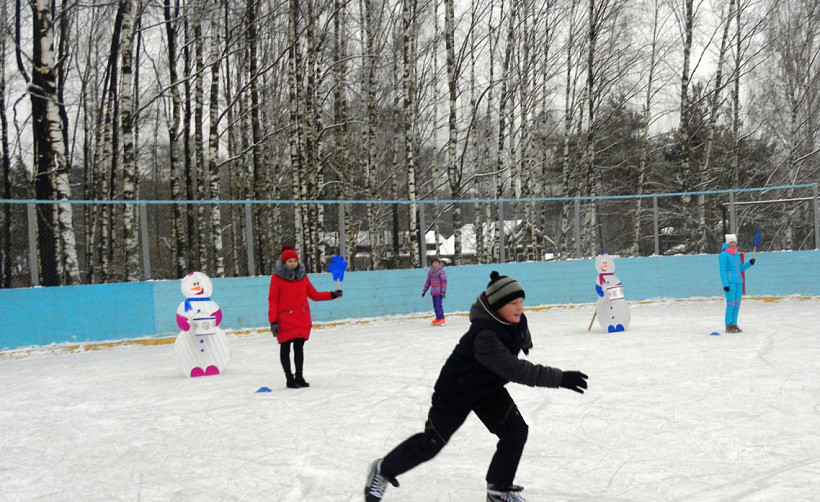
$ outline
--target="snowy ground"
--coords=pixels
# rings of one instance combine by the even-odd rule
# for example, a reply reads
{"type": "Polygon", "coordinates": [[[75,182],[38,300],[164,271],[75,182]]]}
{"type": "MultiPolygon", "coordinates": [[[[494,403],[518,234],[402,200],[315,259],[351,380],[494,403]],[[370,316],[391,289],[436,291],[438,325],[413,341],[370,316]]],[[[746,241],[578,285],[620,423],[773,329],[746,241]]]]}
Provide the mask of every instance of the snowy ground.
{"type": "MultiPolygon", "coordinates": [[[[315,329],[306,349],[306,377],[312,385],[309,389],[285,390],[275,343],[267,333],[230,336],[233,360],[224,375],[194,379],[182,377],[175,365],[172,345],[128,347],[81,353],[40,353],[0,359],[0,495],[3,500],[159,500],[334,501],[360,500],[368,463],[423,426],[434,381],[440,367],[469,323],[464,315],[450,315],[446,327],[429,327],[427,318],[403,317],[315,329]],[[273,393],[255,393],[260,386],[271,386],[273,393]]],[[[589,375],[590,390],[584,396],[565,390],[508,386],[531,429],[517,479],[529,501],[577,501],[816,500],[820,491],[820,299],[744,300],[740,318],[741,334],[709,336],[722,325],[723,300],[664,301],[631,305],[632,323],[626,334],[603,334],[597,324],[587,333],[592,305],[564,306],[528,311],[535,345],[529,359],[564,369],[580,369],[589,375]]],[[[472,415],[438,457],[401,477],[401,488],[389,488],[384,501],[483,501],[484,474],[496,441],[472,415]]]]}

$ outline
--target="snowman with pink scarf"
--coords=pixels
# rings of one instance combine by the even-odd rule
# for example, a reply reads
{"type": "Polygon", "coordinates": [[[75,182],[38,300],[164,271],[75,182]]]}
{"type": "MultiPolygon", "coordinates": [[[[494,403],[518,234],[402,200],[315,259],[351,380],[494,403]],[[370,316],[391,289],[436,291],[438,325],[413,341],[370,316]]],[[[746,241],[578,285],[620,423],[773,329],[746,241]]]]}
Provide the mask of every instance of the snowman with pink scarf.
{"type": "Polygon", "coordinates": [[[210,278],[202,272],[191,272],[181,280],[181,290],[186,299],[179,306],[176,313],[177,324],[181,330],[175,341],[175,352],[177,364],[186,376],[195,377],[216,375],[224,371],[230,359],[230,350],[225,333],[219,326],[222,320],[222,312],[218,304],[211,299],[213,288],[210,278]]]}
{"type": "Polygon", "coordinates": [[[623,285],[619,278],[614,274],[615,268],[614,260],[610,255],[603,253],[595,258],[595,264],[598,274],[595,286],[596,292],[599,298],[596,304],[596,313],[600,326],[609,333],[625,331],[629,327],[630,315],[628,306],[624,296],[623,285]]]}

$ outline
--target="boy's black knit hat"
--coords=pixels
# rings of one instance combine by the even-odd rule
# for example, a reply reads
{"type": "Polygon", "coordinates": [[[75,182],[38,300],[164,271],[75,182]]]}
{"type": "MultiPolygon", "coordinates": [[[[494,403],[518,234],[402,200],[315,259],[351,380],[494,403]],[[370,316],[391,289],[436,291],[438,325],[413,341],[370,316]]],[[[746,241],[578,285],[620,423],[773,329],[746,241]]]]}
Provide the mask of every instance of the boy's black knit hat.
{"type": "Polygon", "coordinates": [[[490,275],[491,280],[485,292],[490,307],[497,310],[516,298],[525,298],[525,293],[519,282],[510,277],[501,275],[496,271],[492,271],[490,275]]]}

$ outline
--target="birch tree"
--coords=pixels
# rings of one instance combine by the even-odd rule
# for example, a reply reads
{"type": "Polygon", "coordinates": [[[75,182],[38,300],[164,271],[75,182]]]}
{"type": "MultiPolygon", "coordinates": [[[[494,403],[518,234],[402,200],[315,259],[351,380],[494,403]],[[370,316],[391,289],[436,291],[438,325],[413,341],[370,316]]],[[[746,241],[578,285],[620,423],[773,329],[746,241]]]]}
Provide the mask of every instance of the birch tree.
{"type": "MultiPolygon", "coordinates": [[[[375,94],[376,80],[376,56],[374,39],[375,35],[373,13],[373,0],[360,0],[360,9],[362,20],[361,33],[363,50],[362,59],[362,84],[365,108],[364,113],[364,124],[362,128],[364,157],[364,190],[365,196],[368,200],[374,198],[373,187],[375,176],[375,146],[374,142],[376,117],[376,98],[375,94]]],[[[368,231],[368,238],[371,247],[369,268],[374,271],[378,265],[376,246],[377,232],[375,218],[375,209],[373,204],[366,204],[366,219],[368,231]]],[[[351,252],[355,259],[355,251],[351,252]]]]}
{"type": "MultiPolygon", "coordinates": [[[[167,49],[168,79],[168,92],[169,96],[167,106],[169,110],[167,116],[168,150],[170,169],[171,198],[175,201],[183,201],[184,191],[182,185],[184,174],[179,156],[178,145],[179,131],[181,120],[181,101],[179,89],[177,42],[178,19],[180,12],[179,0],[164,0],[163,11],[167,49]]],[[[186,213],[187,206],[178,203],[173,205],[173,212],[170,237],[171,256],[174,262],[177,277],[183,277],[187,272],[187,259],[188,235],[185,229],[186,213]]]]}
{"type": "MultiPolygon", "coordinates": [[[[0,185],[2,189],[0,197],[11,200],[11,165],[10,161],[8,120],[6,114],[6,101],[7,90],[6,69],[7,31],[4,25],[0,30],[0,185]]],[[[11,231],[12,205],[4,204],[2,208],[2,223],[0,223],[0,253],[0,287],[5,288],[11,287],[11,278],[12,274],[11,265],[12,258],[11,231]]],[[[0,18],[5,22],[8,18],[7,2],[3,0],[0,3],[0,18]]]]}
{"type": "MultiPolygon", "coordinates": [[[[209,167],[210,199],[217,202],[220,198],[219,149],[219,91],[220,51],[219,43],[220,23],[220,0],[214,0],[210,8],[210,46],[209,57],[210,71],[209,115],[208,162],[209,167]]],[[[225,277],[221,213],[220,204],[211,204],[210,224],[212,232],[212,243],[215,265],[215,277],[225,277]]]]}
{"type": "MultiPolygon", "coordinates": [[[[713,176],[710,172],[710,165],[715,137],[715,132],[719,110],[722,104],[721,95],[724,85],[723,74],[725,61],[728,47],[731,22],[734,18],[735,0],[729,0],[727,15],[723,19],[723,30],[716,69],[714,86],[709,99],[709,106],[707,122],[707,136],[704,155],[700,171],[699,188],[704,189],[711,185],[710,180],[713,176]]],[[[696,216],[700,232],[695,232],[694,251],[699,252],[705,251],[707,247],[707,237],[708,233],[705,229],[709,228],[706,219],[706,199],[704,194],[699,194],[697,199],[696,216]]]]}
{"type": "MultiPolygon", "coordinates": [[[[455,35],[454,0],[445,0],[445,33],[446,63],[449,103],[448,126],[447,161],[447,170],[452,199],[457,200],[461,198],[462,190],[462,171],[459,166],[457,156],[457,146],[458,138],[457,121],[458,75],[455,56],[455,35]]],[[[463,221],[461,204],[455,204],[453,208],[454,252],[457,263],[462,261],[462,229],[463,221]]]]}
{"type": "Polygon", "coordinates": [[[31,78],[28,91],[31,98],[32,114],[32,127],[34,139],[36,165],[35,172],[35,191],[38,199],[58,201],[54,210],[46,205],[38,205],[38,237],[43,285],[50,286],[61,284],[78,284],[80,280],[73,223],[73,209],[71,204],[59,202],[71,199],[71,189],[69,181],[70,167],[68,163],[63,121],[61,116],[56,77],[54,17],[50,2],[43,0],[35,0],[30,3],[33,14],[33,38],[31,78]]]}
{"type": "MultiPolygon", "coordinates": [[[[659,88],[656,82],[659,70],[660,62],[666,59],[669,49],[668,45],[664,43],[662,35],[666,30],[666,16],[662,13],[663,5],[661,0],[651,0],[651,34],[647,42],[649,51],[643,108],[643,126],[641,146],[637,171],[636,195],[643,195],[645,187],[650,148],[650,129],[654,118],[652,107],[659,88]]],[[[629,252],[636,255],[640,253],[641,228],[643,217],[643,198],[637,198],[632,230],[633,243],[629,252]]]]}
{"type": "Polygon", "coordinates": [[[403,68],[402,75],[404,146],[404,155],[407,184],[408,200],[411,201],[408,218],[410,262],[411,267],[420,267],[420,253],[424,251],[424,244],[418,221],[418,205],[414,203],[417,199],[415,154],[414,150],[415,142],[415,106],[414,101],[416,77],[415,68],[415,19],[417,7],[417,0],[402,0],[402,60],[403,68]]]}
{"type": "MultiPolygon", "coordinates": [[[[566,46],[566,55],[564,87],[564,107],[562,157],[562,197],[578,196],[577,173],[571,157],[572,132],[577,120],[575,114],[577,106],[575,92],[576,80],[577,76],[575,72],[576,67],[575,62],[577,48],[576,43],[576,29],[578,6],[578,0],[571,0],[568,21],[568,30],[566,46]]],[[[571,225],[570,216],[573,206],[570,202],[563,203],[560,225],[560,237],[556,253],[558,257],[565,257],[570,240],[569,235],[571,225]]]]}
{"type": "MultiPolygon", "coordinates": [[[[680,186],[681,190],[686,191],[692,190],[694,183],[694,176],[692,171],[690,145],[691,141],[690,132],[691,102],[690,104],[691,56],[693,40],[694,16],[693,0],[684,0],[682,43],[683,57],[680,91],[680,120],[679,131],[680,153],[680,167],[681,171],[680,186]]],[[[685,195],[683,199],[681,215],[683,220],[683,231],[684,237],[690,244],[695,230],[692,226],[691,203],[691,196],[685,195]]]]}
{"type": "MultiPolygon", "coordinates": [[[[499,120],[495,168],[496,172],[495,181],[495,199],[503,199],[505,187],[504,179],[505,173],[509,173],[509,159],[505,152],[505,145],[507,141],[508,124],[512,127],[508,118],[508,104],[511,98],[510,84],[516,28],[519,0],[511,0],[511,3],[507,20],[506,40],[501,77],[501,86],[499,99],[498,122],[499,120]]],[[[492,261],[499,261],[501,247],[506,244],[502,241],[500,225],[503,225],[503,221],[498,221],[494,231],[492,239],[496,246],[492,249],[492,261]]],[[[512,138],[510,138],[510,144],[512,144],[512,138]]]]}
{"type": "MultiPolygon", "coordinates": [[[[127,201],[135,201],[138,197],[138,175],[135,154],[132,95],[132,76],[133,42],[135,22],[133,4],[132,0],[121,0],[120,4],[123,16],[120,48],[121,54],[121,62],[120,66],[121,74],[119,95],[120,99],[120,119],[122,135],[123,199],[127,201]]],[[[139,242],[137,237],[136,204],[126,204],[123,213],[123,227],[125,231],[126,281],[139,281],[139,242]]]]}

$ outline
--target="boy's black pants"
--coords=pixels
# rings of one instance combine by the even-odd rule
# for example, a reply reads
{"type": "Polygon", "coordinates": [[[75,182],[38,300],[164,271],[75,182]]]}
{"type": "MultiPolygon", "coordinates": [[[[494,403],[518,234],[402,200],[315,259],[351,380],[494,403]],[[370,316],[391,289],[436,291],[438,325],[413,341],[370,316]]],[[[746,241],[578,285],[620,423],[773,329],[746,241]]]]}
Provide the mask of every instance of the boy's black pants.
{"type": "Polygon", "coordinates": [[[384,458],[380,471],[387,476],[396,477],[420,464],[433,458],[445,445],[453,434],[464,422],[471,411],[475,413],[488,429],[499,438],[496,449],[487,472],[486,481],[493,484],[508,485],[512,484],[528,434],[528,427],[507,390],[501,387],[479,401],[471,404],[445,398],[434,393],[424,432],[412,436],[400,444],[384,458]]]}

